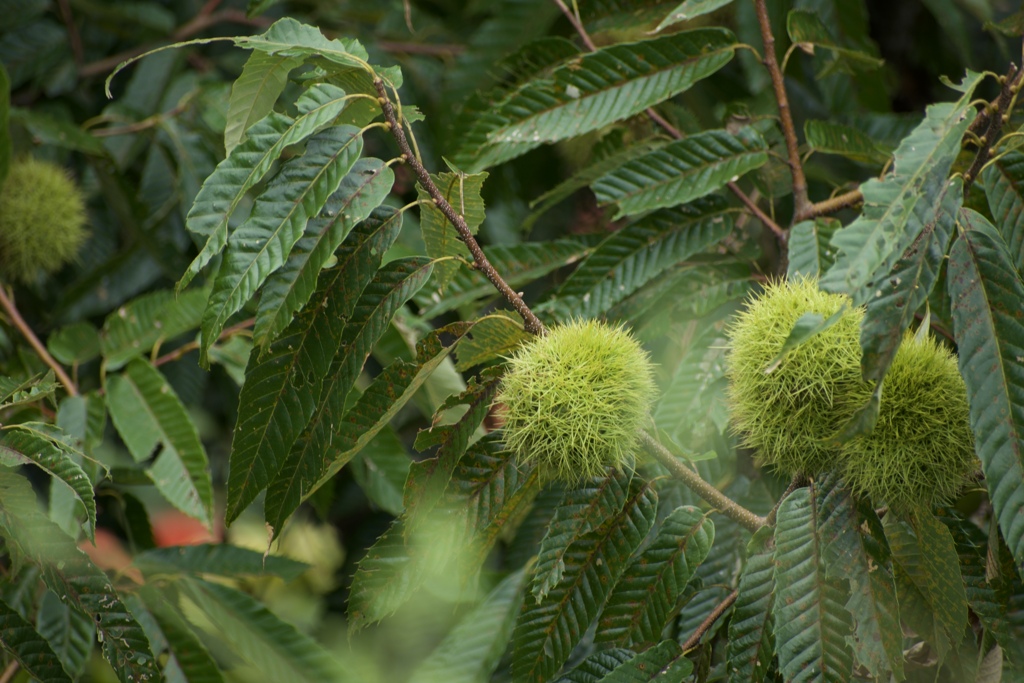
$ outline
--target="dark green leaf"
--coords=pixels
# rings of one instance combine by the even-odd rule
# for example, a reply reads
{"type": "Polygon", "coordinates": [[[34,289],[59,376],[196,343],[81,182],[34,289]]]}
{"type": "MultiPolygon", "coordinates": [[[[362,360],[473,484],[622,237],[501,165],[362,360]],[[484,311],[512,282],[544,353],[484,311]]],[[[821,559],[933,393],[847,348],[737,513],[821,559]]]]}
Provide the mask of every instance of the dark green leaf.
{"type": "Polygon", "coordinates": [[[109,370],[119,369],[132,359],[146,355],[153,347],[198,327],[209,295],[208,290],[197,290],[185,292],[177,296],[170,290],[161,290],[143,295],[122,306],[107,316],[99,336],[99,346],[109,370]]]}
{"type": "Polygon", "coordinates": [[[223,544],[201,544],[197,545],[163,547],[145,551],[136,555],[134,563],[144,574],[163,574],[176,573],[199,576],[207,574],[230,577],[242,575],[261,576],[277,576],[288,582],[295,580],[310,567],[305,563],[244,548],[223,544]]]}
{"type": "Polygon", "coordinates": [[[248,59],[239,76],[232,84],[228,105],[224,135],[225,150],[229,156],[238,145],[245,140],[246,132],[252,125],[272,112],[273,107],[288,81],[289,73],[304,62],[303,57],[255,52],[248,59]]]}
{"type": "Polygon", "coordinates": [[[869,135],[854,127],[829,121],[807,120],[804,125],[804,134],[808,145],[812,150],[827,154],[834,154],[873,165],[882,165],[890,158],[888,151],[879,147],[869,135]]]}
{"type": "Polygon", "coordinates": [[[601,683],[645,683],[653,681],[682,681],[693,672],[693,664],[684,655],[678,643],[671,641],[664,641],[621,664],[601,679],[601,683]]]}
{"type": "Polygon", "coordinates": [[[791,279],[800,276],[816,279],[829,270],[834,263],[835,250],[829,245],[834,233],[842,226],[837,220],[830,218],[817,218],[813,220],[800,222],[792,228],[790,233],[788,275],[791,279]]]}
{"type": "Polygon", "coordinates": [[[456,370],[464,371],[481,364],[491,362],[508,356],[517,348],[529,339],[530,335],[525,332],[523,323],[510,312],[500,311],[477,320],[471,333],[462,339],[456,351],[457,360],[456,370]]]}
{"type": "Polygon", "coordinates": [[[637,655],[633,651],[621,648],[612,648],[596,652],[585,659],[559,679],[555,683],[597,683],[619,666],[633,659],[637,655]]]}
{"type": "Polygon", "coordinates": [[[64,670],[61,659],[57,656],[45,638],[14,609],[0,599],[0,646],[14,657],[28,675],[42,683],[70,683],[72,680],[64,670]]]}
{"type": "Polygon", "coordinates": [[[959,350],[959,367],[966,383],[976,450],[981,462],[994,511],[1005,539],[1019,567],[1024,566],[1024,517],[1019,513],[1024,505],[1024,362],[1024,325],[1019,314],[1024,296],[1024,287],[1001,238],[989,222],[975,212],[965,209],[959,214],[960,234],[951,251],[948,276],[955,335],[959,350]]]}
{"type": "Polygon", "coordinates": [[[262,52],[273,55],[292,56],[299,56],[305,59],[315,58],[344,67],[366,68],[367,53],[358,41],[350,39],[327,40],[319,29],[288,17],[276,21],[265,33],[253,36],[235,37],[234,41],[237,46],[262,52]]]}
{"type": "Polygon", "coordinates": [[[852,632],[851,618],[845,607],[847,596],[840,582],[827,576],[822,554],[823,540],[820,535],[820,501],[815,488],[799,488],[785,498],[779,507],[775,543],[775,581],[777,588],[775,607],[775,628],[779,666],[786,680],[801,683],[805,681],[823,681],[846,683],[850,680],[853,657],[846,639],[852,632]]]}
{"type": "Polygon", "coordinates": [[[10,111],[10,81],[6,69],[0,63],[0,188],[2,188],[7,176],[11,159],[11,140],[8,120],[10,111]]]}
{"type": "Polygon", "coordinates": [[[1024,273],[1024,152],[1013,151],[992,161],[981,176],[995,224],[1004,240],[1018,273],[1024,273]]]}
{"type": "MultiPolygon", "coordinates": [[[[432,258],[459,257],[467,262],[472,261],[472,256],[453,225],[448,220],[438,207],[434,205],[428,192],[419,184],[416,191],[421,202],[420,225],[427,255],[432,258]]],[[[475,234],[485,217],[485,209],[481,194],[483,184],[489,174],[485,172],[471,175],[449,172],[444,172],[431,176],[442,195],[458,214],[462,215],[471,233],[475,234]]],[[[434,271],[433,287],[443,296],[447,284],[459,269],[459,261],[448,260],[436,264],[434,271]]]]}
{"type": "Polygon", "coordinates": [[[92,652],[96,637],[96,626],[91,618],[64,603],[51,591],[47,590],[42,597],[36,617],[36,626],[40,635],[44,637],[50,645],[66,671],[76,680],[81,677],[92,652]]]}
{"type": "Polygon", "coordinates": [[[754,682],[764,681],[774,655],[774,641],[772,612],[775,588],[774,575],[774,529],[764,526],[754,534],[747,546],[747,558],[739,580],[738,595],[729,625],[727,651],[729,683],[754,682]]]}
{"type": "Polygon", "coordinates": [[[732,0],[684,0],[669,12],[656,28],[654,32],[659,32],[668,27],[715,11],[727,5],[731,4],[732,0]]]}
{"type": "Polygon", "coordinates": [[[626,163],[597,179],[592,185],[600,205],[616,204],[618,208],[614,218],[642,213],[655,209],[685,204],[714,192],[729,182],[766,163],[768,158],[765,142],[753,128],[744,128],[736,135],[720,130],[707,131],[670,143],[626,163]]]}
{"type": "Polygon", "coordinates": [[[68,365],[84,363],[94,359],[100,355],[100,341],[98,331],[92,324],[83,321],[63,327],[49,336],[46,341],[49,352],[60,362],[68,365]]]}
{"type": "Polygon", "coordinates": [[[178,611],[168,602],[166,594],[150,586],[145,586],[139,593],[147,608],[152,614],[166,642],[166,650],[167,658],[163,666],[164,678],[169,681],[186,681],[190,683],[222,683],[223,677],[212,656],[201,641],[188,625],[178,611]]]}
{"type": "MultiPolygon", "coordinates": [[[[787,31],[792,41],[806,51],[813,53],[815,47],[821,47],[833,53],[837,60],[854,69],[867,70],[878,68],[883,64],[883,60],[861,51],[843,47],[837,43],[826,26],[815,12],[802,9],[796,9],[789,12],[787,19],[787,31]]],[[[826,66],[819,76],[825,76],[834,70],[836,66],[826,66]]]]}

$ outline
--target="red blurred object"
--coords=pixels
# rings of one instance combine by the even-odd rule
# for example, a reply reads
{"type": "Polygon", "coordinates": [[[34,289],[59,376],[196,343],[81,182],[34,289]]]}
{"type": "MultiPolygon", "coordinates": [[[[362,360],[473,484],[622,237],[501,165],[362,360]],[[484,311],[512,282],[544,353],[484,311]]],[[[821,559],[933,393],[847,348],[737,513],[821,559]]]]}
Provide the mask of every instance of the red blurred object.
{"type": "Polygon", "coordinates": [[[168,510],[155,514],[152,518],[152,529],[155,543],[159,547],[202,544],[219,542],[221,534],[218,528],[214,534],[200,522],[176,510],[168,510]]]}

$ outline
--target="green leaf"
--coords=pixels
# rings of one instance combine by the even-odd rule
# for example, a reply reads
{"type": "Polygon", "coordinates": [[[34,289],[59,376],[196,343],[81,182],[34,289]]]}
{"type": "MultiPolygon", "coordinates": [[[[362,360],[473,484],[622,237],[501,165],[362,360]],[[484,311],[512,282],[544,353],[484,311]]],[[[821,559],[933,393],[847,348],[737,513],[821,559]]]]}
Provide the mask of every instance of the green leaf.
{"type": "Polygon", "coordinates": [[[664,641],[659,644],[622,663],[601,679],[601,683],[645,683],[653,681],[672,680],[682,681],[693,672],[693,663],[686,659],[678,643],[674,641],[664,641]]]}
{"type": "Polygon", "coordinates": [[[962,179],[951,180],[934,200],[934,204],[919,201],[913,210],[919,214],[923,208],[923,227],[918,236],[893,266],[889,275],[876,283],[875,294],[867,299],[865,316],[861,331],[862,358],[861,363],[863,377],[867,381],[880,381],[894,358],[905,333],[912,323],[919,308],[925,303],[937,280],[955,225],[957,213],[963,201],[962,179]]]}
{"type": "Polygon", "coordinates": [[[888,150],[881,148],[869,135],[854,127],[829,121],[815,120],[807,120],[804,125],[804,135],[808,146],[811,150],[822,153],[839,155],[853,160],[872,165],[883,165],[889,158],[888,150]]]}
{"type": "Polygon", "coordinates": [[[232,150],[205,181],[187,215],[186,224],[189,231],[205,242],[200,252],[186,270],[176,288],[179,293],[228,242],[229,221],[249,191],[269,173],[286,147],[300,143],[332,122],[345,107],[344,91],[327,84],[320,84],[310,88],[297,99],[296,106],[301,115],[295,119],[273,112],[254,124],[247,132],[247,139],[232,150]]]}
{"type": "Polygon", "coordinates": [[[186,681],[190,683],[221,683],[223,677],[212,656],[201,641],[188,625],[177,610],[171,606],[165,593],[150,586],[144,586],[138,593],[155,620],[166,642],[166,650],[167,658],[163,667],[164,678],[169,681],[186,681]]]}
{"type": "Polygon", "coordinates": [[[981,177],[995,224],[1003,238],[1012,258],[1012,262],[1018,273],[1024,273],[1024,152],[1014,151],[993,160],[982,173],[981,177]]]}
{"type": "Polygon", "coordinates": [[[142,462],[151,457],[158,445],[161,449],[147,472],[157,489],[176,508],[200,521],[208,527],[212,524],[212,487],[208,460],[195,426],[181,401],[160,372],[145,360],[136,359],[129,362],[123,373],[109,377],[107,383],[108,407],[114,424],[136,462],[142,462]]]}
{"type": "MultiPolygon", "coordinates": [[[[384,370],[363,393],[352,408],[336,421],[325,412],[313,418],[313,431],[306,431],[296,443],[277,476],[269,485],[265,506],[265,519],[275,531],[281,529],[285,521],[298,506],[346,465],[400,411],[447,356],[471,324],[457,323],[433,333],[420,343],[416,361],[412,363],[398,360],[384,370]],[[448,344],[440,342],[440,335],[446,333],[454,337],[448,344]]],[[[332,403],[331,412],[339,407],[332,403]]]]}
{"type": "Polygon", "coordinates": [[[670,143],[628,162],[597,179],[592,186],[600,205],[617,204],[616,218],[687,203],[711,193],[748,172],[765,164],[768,159],[766,143],[753,128],[744,128],[736,136],[722,130],[705,131],[670,143]]]}
{"type": "Polygon", "coordinates": [[[689,342],[655,408],[654,417],[656,425],[674,439],[687,440],[694,431],[703,429],[709,425],[724,429],[728,421],[725,393],[725,351],[727,344],[721,325],[705,324],[689,342]]]}
{"type": "Polygon", "coordinates": [[[636,657],[636,653],[630,650],[622,648],[612,648],[596,652],[585,659],[559,679],[555,683],[598,683],[620,665],[625,663],[636,657]]]}
{"type": "MultiPolygon", "coordinates": [[[[873,70],[883,65],[883,60],[861,51],[843,47],[834,40],[829,30],[815,12],[802,9],[794,9],[787,15],[787,31],[792,41],[808,53],[813,54],[818,46],[832,52],[838,62],[850,69],[859,70],[873,70]]],[[[827,75],[836,69],[837,65],[828,65],[818,74],[819,78],[827,75]]]]}
{"type": "Polygon", "coordinates": [[[311,683],[356,680],[329,653],[314,641],[277,617],[258,601],[244,593],[220,584],[185,577],[176,583],[183,596],[188,598],[190,608],[200,610],[215,630],[217,636],[232,646],[239,656],[254,666],[267,680],[284,681],[307,681],[311,683]]]}
{"type": "Polygon", "coordinates": [[[525,332],[523,322],[508,311],[497,311],[477,320],[471,333],[461,341],[456,351],[457,360],[456,370],[465,371],[478,365],[505,358],[531,337],[525,332]]]}
{"type": "Polygon", "coordinates": [[[103,656],[110,662],[122,683],[158,680],[158,672],[145,633],[123,603],[107,576],[90,561],[71,538],[39,511],[35,495],[27,479],[8,471],[0,471],[0,531],[7,541],[8,548],[38,567],[47,585],[62,601],[89,616],[94,621],[101,636],[103,656]]]}
{"type": "MultiPolygon", "coordinates": [[[[488,245],[487,258],[511,287],[520,287],[536,280],[559,268],[578,262],[590,251],[593,242],[584,238],[567,238],[544,242],[530,242],[513,245],[488,245]]],[[[482,299],[497,297],[494,287],[479,270],[461,267],[451,278],[443,295],[432,286],[425,287],[416,297],[423,318],[431,318],[452,310],[472,304],[482,299]]]]}
{"type": "Polygon", "coordinates": [[[820,534],[824,542],[823,557],[828,577],[849,580],[850,595],[846,605],[855,622],[855,637],[851,640],[857,661],[876,678],[885,679],[891,675],[898,681],[904,680],[902,647],[903,635],[900,625],[898,605],[888,550],[882,538],[874,538],[869,530],[881,528],[876,516],[869,510],[871,519],[861,525],[850,493],[833,477],[821,481],[820,534]]]}
{"type": "Polygon", "coordinates": [[[695,18],[715,11],[727,5],[731,4],[732,0],[686,0],[680,3],[659,23],[653,32],[659,32],[666,28],[685,21],[689,21],[695,18]]]}
{"type": "Polygon", "coordinates": [[[829,270],[834,263],[835,250],[829,245],[832,238],[841,225],[838,220],[826,217],[801,222],[792,227],[790,234],[788,274],[790,278],[802,277],[817,278],[829,270]]]}
{"type": "Polygon", "coordinates": [[[303,63],[303,57],[255,52],[248,59],[239,76],[232,85],[228,105],[224,135],[225,152],[229,155],[245,139],[247,130],[256,122],[270,114],[275,103],[287,84],[289,73],[303,63]]]}
{"type": "Polygon", "coordinates": [[[0,188],[2,188],[7,176],[11,159],[11,140],[9,127],[10,101],[10,80],[5,68],[0,64],[0,188]]]}
{"type": "Polygon", "coordinates": [[[119,369],[132,359],[146,355],[153,347],[198,327],[209,295],[209,290],[197,290],[185,292],[177,296],[170,290],[161,290],[145,294],[123,305],[108,315],[99,336],[99,346],[109,370],[119,369]]]}
{"type": "Polygon", "coordinates": [[[214,284],[202,322],[201,362],[206,363],[207,350],[220,333],[229,317],[240,309],[272,273],[283,265],[289,252],[302,235],[307,220],[317,215],[363,151],[360,130],[347,126],[327,128],[309,139],[305,154],[285,163],[281,171],[256,200],[251,215],[230,237],[223,265],[214,284]]]}
{"type": "Polygon", "coordinates": [[[0,645],[15,658],[22,669],[35,680],[45,683],[69,683],[73,680],[64,670],[61,659],[57,656],[45,638],[14,609],[1,599],[0,601],[0,645]]]}
{"type": "Polygon", "coordinates": [[[358,41],[350,39],[327,40],[318,28],[304,24],[292,18],[282,18],[271,25],[265,33],[253,36],[237,37],[233,39],[237,46],[262,52],[272,55],[295,56],[305,59],[315,58],[344,67],[366,69],[367,53],[358,41]]]}
{"type": "Polygon", "coordinates": [[[515,680],[541,683],[551,678],[565,662],[599,612],[602,604],[626,567],[629,557],[641,543],[653,524],[657,506],[657,496],[652,488],[637,477],[629,482],[629,494],[621,511],[604,521],[594,530],[577,538],[563,556],[566,571],[541,602],[526,601],[517,621],[513,637],[513,676],[515,680]]]}
{"type": "MultiPolygon", "coordinates": [[[[340,187],[329,199],[321,213],[307,223],[303,235],[295,245],[281,268],[269,276],[261,295],[253,335],[254,344],[264,349],[291,321],[295,312],[305,305],[314,291],[321,270],[356,224],[368,217],[373,209],[377,208],[389,193],[394,182],[394,173],[378,159],[359,159],[342,181],[340,187]]],[[[402,220],[401,212],[393,211],[392,218],[400,227],[402,220]]]]}
{"type": "MultiPolygon", "coordinates": [[[[435,259],[456,256],[470,262],[473,258],[455,228],[432,201],[430,196],[421,185],[417,185],[417,194],[421,202],[420,225],[427,255],[435,259]]],[[[471,233],[476,234],[485,217],[485,209],[481,194],[483,184],[489,174],[485,172],[471,175],[444,172],[430,175],[443,196],[458,214],[463,216],[471,233]]],[[[434,282],[439,293],[443,294],[448,283],[460,267],[458,261],[447,261],[436,264],[434,274],[434,282]]]]}
{"type": "Polygon", "coordinates": [[[209,574],[230,577],[243,575],[252,576],[278,576],[286,582],[291,582],[309,569],[309,565],[298,561],[226,544],[201,544],[197,545],[162,547],[145,551],[135,556],[134,564],[145,574],[164,574],[177,573],[196,576],[209,574]]]}
{"type": "Polygon", "coordinates": [[[784,499],[779,507],[776,531],[775,570],[776,593],[775,614],[777,651],[780,670],[787,681],[833,681],[837,683],[847,683],[850,679],[853,658],[846,640],[851,631],[851,618],[845,607],[846,595],[840,582],[827,576],[822,554],[823,540],[820,535],[820,502],[816,489],[802,488],[796,490],[784,499]]]}
{"type": "Polygon", "coordinates": [[[493,589],[484,601],[465,616],[445,637],[437,647],[418,667],[411,678],[409,683],[475,683],[489,679],[507,645],[522,599],[522,592],[525,582],[525,569],[521,569],[507,577],[493,589]]]}
{"type": "Polygon", "coordinates": [[[99,157],[105,157],[109,154],[100,139],[69,120],[50,115],[36,107],[29,109],[13,107],[10,110],[10,121],[26,129],[37,144],[53,145],[59,148],[77,151],[99,157]]]}
{"type": "Polygon", "coordinates": [[[53,372],[49,371],[44,375],[37,375],[20,382],[10,377],[0,375],[0,408],[9,408],[51,399],[58,385],[55,381],[53,372]]]}
{"type": "Polygon", "coordinates": [[[11,464],[21,464],[31,462],[67,486],[82,505],[87,515],[87,523],[84,527],[85,534],[93,541],[96,522],[96,508],[92,481],[78,462],[84,456],[60,438],[56,438],[50,433],[55,427],[38,423],[24,423],[10,426],[0,431],[0,458],[6,461],[10,458],[14,460],[11,464]]]}
{"type": "Polygon", "coordinates": [[[774,577],[774,528],[762,527],[753,536],[747,546],[747,559],[739,579],[738,594],[729,626],[726,656],[730,683],[759,682],[764,680],[774,657],[773,608],[775,586],[774,577]]]}
{"type": "Polygon", "coordinates": [[[60,362],[68,365],[84,363],[97,358],[100,354],[100,343],[98,331],[92,324],[83,321],[66,326],[49,335],[46,341],[48,351],[60,362]]]}
{"type": "Polygon", "coordinates": [[[927,212],[915,211],[916,205],[935,206],[937,197],[946,187],[950,168],[960,149],[960,140],[976,114],[971,105],[973,91],[984,76],[969,71],[958,89],[965,94],[956,102],[928,106],[924,121],[901,143],[895,154],[892,170],[882,180],[872,179],[860,185],[864,200],[863,212],[857,220],[835,233],[831,243],[839,251],[835,264],[822,278],[819,286],[828,291],[852,294],[855,305],[861,305],[871,297],[878,279],[888,273],[887,266],[906,251],[922,232],[928,219],[927,212]]]}
{"type": "Polygon", "coordinates": [[[404,445],[393,428],[385,427],[366,445],[354,460],[350,469],[361,489],[374,506],[394,516],[399,516],[405,509],[402,494],[412,462],[404,445]]]}
{"type": "Polygon", "coordinates": [[[332,358],[341,343],[347,320],[352,316],[365,286],[375,275],[383,254],[397,238],[401,225],[400,214],[392,209],[379,209],[353,230],[349,237],[337,250],[337,264],[321,274],[315,294],[282,335],[261,355],[257,349],[252,352],[239,399],[239,415],[232,444],[228,479],[226,522],[232,522],[271,481],[317,407],[324,378],[328,374],[332,358]]]}
{"type": "Polygon", "coordinates": [[[532,594],[539,604],[562,579],[566,569],[566,555],[575,541],[603,524],[622,510],[629,494],[628,481],[625,477],[613,475],[589,480],[567,490],[556,508],[540,545],[537,562],[533,574],[532,594]]]}
{"type": "Polygon", "coordinates": [[[352,581],[348,606],[349,632],[354,633],[368,625],[382,620],[407,602],[428,578],[428,573],[415,565],[406,544],[403,518],[397,518],[369,549],[360,561],[352,581]]]}
{"type": "Polygon", "coordinates": [[[65,671],[76,681],[82,676],[96,640],[96,626],[91,618],[64,603],[51,591],[47,590],[42,597],[36,617],[36,629],[47,641],[62,664],[65,671]]]}
{"type": "Polygon", "coordinates": [[[885,534],[891,549],[901,616],[907,623],[935,648],[940,661],[963,640],[968,616],[968,605],[955,546],[949,530],[926,509],[914,513],[911,522],[899,520],[890,511],[884,518],[885,534]]]}
{"type": "Polygon", "coordinates": [[[732,59],[736,45],[734,34],[724,29],[709,28],[679,33],[643,42],[613,45],[579,57],[573,57],[553,70],[550,76],[527,83],[515,91],[499,108],[483,113],[465,134],[454,162],[469,172],[475,172],[521,155],[542,144],[576,136],[628,117],[690,88],[693,84],[720,69],[732,59]]]}
{"type": "Polygon", "coordinates": [[[947,283],[952,303],[954,334],[959,350],[959,367],[966,383],[976,450],[981,462],[994,511],[1004,538],[1019,567],[1024,566],[1024,518],[1019,514],[1024,502],[1024,362],[1024,325],[1017,313],[1024,298],[1024,287],[1001,238],[992,225],[977,213],[964,208],[959,217],[960,234],[951,251],[947,283]]]}
{"type": "Polygon", "coordinates": [[[577,316],[594,317],[601,315],[611,306],[627,297],[666,269],[719,241],[732,231],[733,222],[731,211],[723,201],[717,198],[709,198],[690,205],[657,212],[610,235],[593,251],[562,285],[557,294],[577,316]]]}
{"type": "Polygon", "coordinates": [[[672,511],[663,521],[654,539],[630,564],[609,597],[598,624],[596,642],[627,646],[635,644],[653,644],[660,641],[663,629],[673,615],[676,605],[695,569],[709,554],[714,538],[714,524],[704,513],[695,507],[681,506],[672,511]]]}

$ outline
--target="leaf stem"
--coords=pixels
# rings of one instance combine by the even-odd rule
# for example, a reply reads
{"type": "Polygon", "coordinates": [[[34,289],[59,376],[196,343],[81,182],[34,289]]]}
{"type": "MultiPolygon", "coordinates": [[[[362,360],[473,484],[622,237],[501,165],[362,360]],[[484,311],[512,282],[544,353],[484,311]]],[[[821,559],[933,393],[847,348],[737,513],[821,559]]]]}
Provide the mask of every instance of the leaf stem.
{"type": "Polygon", "coordinates": [[[524,320],[526,331],[532,334],[545,334],[544,326],[518,293],[509,286],[489,261],[467,225],[463,216],[450,205],[412,150],[401,123],[398,119],[394,106],[387,94],[383,80],[376,76],[374,83],[379,95],[379,102],[392,135],[397,143],[406,163],[411,167],[424,188],[434,201],[436,206],[454,227],[472,255],[476,266],[511,305],[524,320]]]}
{"type": "Polygon", "coordinates": [[[50,367],[71,396],[78,396],[79,392],[76,385],[63,368],[50,354],[22,317],[16,306],[12,296],[9,296],[4,287],[0,285],[0,305],[7,313],[14,325],[25,338],[33,349],[45,364],[50,367]]]}
{"type": "Polygon", "coordinates": [[[681,649],[685,653],[694,648],[700,643],[700,639],[707,633],[714,624],[734,603],[738,597],[738,590],[733,590],[722,602],[717,605],[703,622],[698,627],[695,631],[683,644],[681,649]]]}
{"type": "MultiPolygon", "coordinates": [[[[152,360],[153,367],[158,367],[171,362],[178,360],[190,352],[199,348],[200,346],[199,342],[193,341],[185,344],[167,353],[152,360]]],[[[250,318],[224,329],[218,337],[217,342],[222,341],[240,332],[251,328],[255,322],[255,318],[250,318]]]]}
{"type": "Polygon", "coordinates": [[[804,213],[797,217],[798,222],[834,213],[842,209],[857,205],[863,202],[863,196],[860,190],[856,189],[820,202],[814,203],[807,207],[804,213]]]}
{"type": "Polygon", "coordinates": [[[792,179],[795,206],[794,221],[803,220],[804,214],[810,207],[807,184],[799,154],[799,145],[785,88],[783,75],[778,64],[775,49],[775,40],[771,27],[766,0],[753,0],[756,11],[764,48],[763,63],[770,75],[780,115],[780,122],[787,149],[792,179]]]}
{"type": "Polygon", "coordinates": [[[985,122],[979,125],[977,131],[972,124],[970,131],[976,135],[981,128],[985,127],[985,133],[978,139],[979,149],[975,158],[969,169],[964,174],[964,197],[968,195],[971,187],[990,158],[992,147],[999,139],[1013,99],[1020,85],[1021,76],[1024,72],[1011,63],[1007,74],[1003,79],[1002,87],[999,96],[992,102],[987,104],[982,114],[977,117],[976,121],[984,118],[985,122]]]}
{"type": "Polygon", "coordinates": [[[720,512],[753,533],[766,524],[766,519],[748,510],[732,500],[683,464],[655,438],[646,431],[641,431],[641,443],[647,452],[668,469],[671,474],[682,481],[687,487],[720,512]]]}

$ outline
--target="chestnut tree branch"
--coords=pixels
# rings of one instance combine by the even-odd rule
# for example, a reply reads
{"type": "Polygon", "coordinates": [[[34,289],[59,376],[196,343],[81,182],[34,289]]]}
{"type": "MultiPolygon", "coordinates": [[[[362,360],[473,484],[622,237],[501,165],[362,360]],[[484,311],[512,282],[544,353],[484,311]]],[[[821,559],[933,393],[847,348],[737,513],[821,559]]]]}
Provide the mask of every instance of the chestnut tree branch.
{"type": "Polygon", "coordinates": [[[731,519],[753,533],[766,524],[766,519],[748,510],[728,497],[703,479],[695,472],[682,463],[655,438],[645,431],[641,431],[641,444],[645,450],[669,471],[673,476],[679,479],[690,489],[722,514],[731,519]]]}
{"type": "Polygon", "coordinates": [[[780,122],[787,149],[794,193],[794,221],[804,220],[804,215],[810,206],[807,183],[800,158],[798,141],[785,88],[783,76],[777,61],[775,50],[775,40],[771,27],[766,0],[753,0],[755,7],[764,47],[763,63],[769,73],[780,115],[780,122]]]}
{"type": "Polygon", "coordinates": [[[379,96],[378,100],[380,104],[389,129],[398,145],[404,161],[411,167],[423,187],[433,200],[437,207],[453,226],[471,253],[475,265],[524,320],[526,331],[532,334],[545,334],[544,326],[518,293],[509,286],[489,261],[470,230],[463,217],[448,202],[412,150],[393,104],[389,98],[383,80],[376,76],[374,84],[379,96]]]}
{"type": "Polygon", "coordinates": [[[797,216],[797,222],[834,213],[842,209],[854,206],[863,202],[863,196],[860,190],[856,189],[820,202],[817,202],[809,205],[802,215],[797,216]]]}
{"type": "Polygon", "coordinates": [[[0,306],[4,309],[14,325],[25,338],[36,353],[46,365],[50,367],[71,396],[78,396],[79,392],[77,386],[64,369],[49,353],[46,348],[25,321],[18,310],[12,297],[8,295],[4,287],[0,285],[0,306]]]}
{"type": "Polygon", "coordinates": [[[708,632],[715,623],[734,603],[738,597],[738,590],[733,590],[722,602],[717,605],[703,622],[698,627],[695,631],[683,644],[681,648],[684,653],[694,648],[700,643],[700,639],[708,632]]]}
{"type": "Polygon", "coordinates": [[[1003,126],[1008,119],[1008,111],[1015,96],[1021,86],[1021,76],[1024,72],[1011,63],[1008,73],[1002,79],[1002,87],[999,96],[985,107],[982,114],[977,117],[976,121],[984,116],[987,123],[982,124],[985,129],[984,134],[979,136],[979,149],[971,166],[964,174],[964,192],[965,198],[969,193],[972,185],[991,156],[992,145],[998,141],[1001,135],[1003,126]]]}

